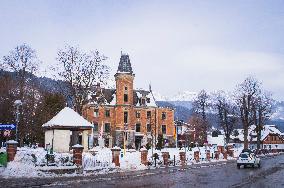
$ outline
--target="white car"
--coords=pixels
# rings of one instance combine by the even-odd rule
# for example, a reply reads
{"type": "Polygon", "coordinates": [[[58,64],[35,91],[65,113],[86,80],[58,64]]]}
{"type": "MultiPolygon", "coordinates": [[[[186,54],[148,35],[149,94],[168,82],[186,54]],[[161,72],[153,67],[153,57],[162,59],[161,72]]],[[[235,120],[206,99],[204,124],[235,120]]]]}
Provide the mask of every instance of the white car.
{"type": "Polygon", "coordinates": [[[243,165],[245,169],[247,166],[256,167],[260,167],[260,158],[256,157],[250,150],[243,150],[241,154],[239,156],[237,162],[237,167],[239,168],[243,165]]]}

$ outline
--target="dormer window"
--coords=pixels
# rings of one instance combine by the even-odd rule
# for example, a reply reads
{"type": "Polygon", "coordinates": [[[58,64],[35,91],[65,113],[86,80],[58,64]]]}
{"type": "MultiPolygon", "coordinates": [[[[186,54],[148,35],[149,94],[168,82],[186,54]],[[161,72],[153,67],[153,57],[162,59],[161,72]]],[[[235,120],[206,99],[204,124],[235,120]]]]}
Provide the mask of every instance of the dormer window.
{"type": "Polygon", "coordinates": [[[150,98],[147,98],[147,103],[150,103],[150,98]]]}
{"type": "Polygon", "coordinates": [[[143,97],[141,100],[141,105],[145,105],[145,99],[143,97]]]}

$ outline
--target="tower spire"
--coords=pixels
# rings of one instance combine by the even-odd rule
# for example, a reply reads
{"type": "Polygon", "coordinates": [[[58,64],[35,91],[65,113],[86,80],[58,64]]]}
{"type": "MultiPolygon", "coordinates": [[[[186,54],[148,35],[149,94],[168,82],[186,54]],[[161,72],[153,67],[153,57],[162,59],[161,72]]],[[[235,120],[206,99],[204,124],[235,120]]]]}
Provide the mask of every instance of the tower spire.
{"type": "Polygon", "coordinates": [[[129,55],[127,54],[123,54],[121,50],[121,55],[119,64],[117,72],[120,73],[128,73],[133,74],[131,63],[129,57],[129,55]]]}

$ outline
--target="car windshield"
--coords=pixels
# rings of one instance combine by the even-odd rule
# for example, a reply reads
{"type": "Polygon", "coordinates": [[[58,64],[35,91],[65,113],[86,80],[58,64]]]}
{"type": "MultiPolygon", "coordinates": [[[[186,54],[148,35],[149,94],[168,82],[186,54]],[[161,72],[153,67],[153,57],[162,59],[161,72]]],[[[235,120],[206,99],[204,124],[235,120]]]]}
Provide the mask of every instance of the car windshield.
{"type": "Polygon", "coordinates": [[[243,153],[241,155],[240,153],[240,158],[248,158],[248,155],[243,153]]]}

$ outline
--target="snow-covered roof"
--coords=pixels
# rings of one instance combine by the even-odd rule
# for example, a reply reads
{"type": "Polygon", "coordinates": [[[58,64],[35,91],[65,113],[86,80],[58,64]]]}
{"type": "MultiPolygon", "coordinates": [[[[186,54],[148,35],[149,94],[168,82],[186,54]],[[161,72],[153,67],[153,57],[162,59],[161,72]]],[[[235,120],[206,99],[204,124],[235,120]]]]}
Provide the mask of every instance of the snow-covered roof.
{"type": "MultiPolygon", "coordinates": [[[[284,135],[275,125],[264,125],[263,130],[261,132],[261,141],[265,139],[266,138],[268,134],[279,134],[280,136],[284,135]]],[[[256,127],[255,125],[251,125],[249,128],[248,133],[248,140],[251,141],[257,141],[256,133],[255,129],[256,127]]],[[[236,129],[236,132],[237,130],[239,134],[236,136],[231,136],[232,139],[239,139],[240,141],[244,141],[244,130],[242,129],[236,129]]]]}
{"type": "Polygon", "coordinates": [[[67,107],[66,107],[63,109],[55,116],[49,121],[41,126],[45,128],[60,127],[64,127],[89,128],[93,128],[93,125],[85,119],[72,109],[67,107]]]}
{"type": "Polygon", "coordinates": [[[262,129],[261,140],[264,140],[267,136],[267,135],[271,133],[272,134],[284,135],[283,134],[279,129],[277,129],[275,125],[265,125],[263,131],[262,129]]]}

